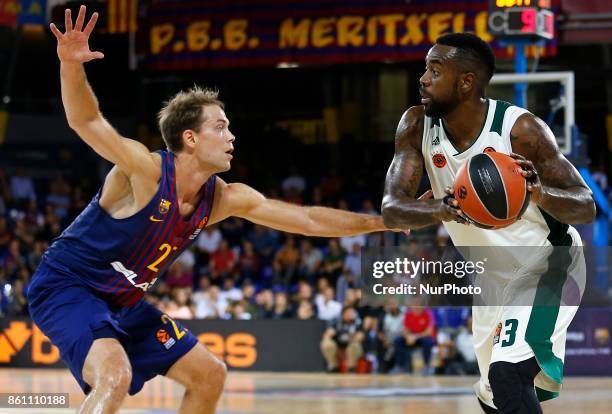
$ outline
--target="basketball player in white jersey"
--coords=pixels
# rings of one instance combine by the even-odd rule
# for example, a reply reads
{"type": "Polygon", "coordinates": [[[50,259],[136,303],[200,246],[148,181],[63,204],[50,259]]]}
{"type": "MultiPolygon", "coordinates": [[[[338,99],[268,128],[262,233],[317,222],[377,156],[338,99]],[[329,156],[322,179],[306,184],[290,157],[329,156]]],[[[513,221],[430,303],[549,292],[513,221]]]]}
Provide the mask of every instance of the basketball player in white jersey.
{"type": "MultiPolygon", "coordinates": [[[[581,240],[576,230],[568,224],[589,223],[595,218],[595,207],[591,192],[571,163],[560,153],[553,134],[544,122],[526,110],[504,102],[485,98],[485,90],[495,70],[494,54],[488,44],[472,34],[457,33],[441,36],[427,54],[425,72],[420,79],[421,105],[412,107],[403,114],[396,133],[394,157],[387,174],[382,209],[385,226],[397,228],[417,228],[443,222],[455,246],[537,246],[545,249],[554,246],[581,246],[581,240]],[[484,151],[493,150],[512,155],[528,181],[531,202],[519,221],[504,229],[488,230],[469,224],[460,210],[451,190],[454,178],[464,161],[484,151]],[[424,168],[427,172],[432,186],[434,200],[414,200],[424,168]]],[[[481,377],[475,388],[481,406],[486,413],[542,413],[540,401],[555,397],[561,388],[566,330],[578,306],[560,306],[481,306],[473,308],[474,339],[481,377]]],[[[584,259],[578,247],[575,254],[562,267],[545,258],[543,262],[528,265],[526,258],[508,255],[507,260],[514,273],[501,276],[509,281],[514,277],[537,275],[562,286],[566,268],[584,269],[584,259]]]]}

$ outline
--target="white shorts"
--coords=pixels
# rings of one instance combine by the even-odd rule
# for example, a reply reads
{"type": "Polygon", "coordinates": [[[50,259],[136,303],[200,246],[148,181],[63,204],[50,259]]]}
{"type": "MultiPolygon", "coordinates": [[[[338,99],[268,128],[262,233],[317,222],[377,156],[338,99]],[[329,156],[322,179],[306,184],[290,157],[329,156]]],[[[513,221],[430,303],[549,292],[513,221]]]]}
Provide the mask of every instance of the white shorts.
{"type": "Polygon", "coordinates": [[[474,345],[481,376],[480,380],[474,387],[478,398],[484,403],[494,408],[493,397],[488,378],[489,367],[491,363],[502,361],[516,363],[535,357],[541,369],[534,381],[537,395],[541,402],[558,396],[561,389],[565,351],[566,332],[578,308],[580,298],[576,299],[576,292],[581,296],[584,289],[586,267],[580,236],[574,228],[570,227],[568,232],[572,237],[572,247],[560,248],[536,266],[531,266],[504,288],[502,287],[504,299],[501,306],[473,306],[473,323],[474,345]],[[525,292],[531,292],[534,306],[527,306],[524,298],[520,301],[521,305],[508,305],[508,303],[517,303],[518,291],[525,297],[525,292]],[[573,297],[570,301],[562,300],[568,296],[573,297]],[[560,258],[560,254],[566,257],[560,258]]]}

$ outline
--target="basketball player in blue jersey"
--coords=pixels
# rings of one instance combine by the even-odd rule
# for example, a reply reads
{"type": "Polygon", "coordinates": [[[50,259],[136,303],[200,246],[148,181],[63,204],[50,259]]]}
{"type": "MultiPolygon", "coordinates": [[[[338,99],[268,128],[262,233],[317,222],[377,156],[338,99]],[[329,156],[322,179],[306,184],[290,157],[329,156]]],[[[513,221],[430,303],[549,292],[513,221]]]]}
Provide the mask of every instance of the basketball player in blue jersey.
{"type": "Polygon", "coordinates": [[[56,346],[87,396],[79,409],[80,413],[115,413],[126,395],[138,392],[146,381],[161,373],[186,387],[180,413],[213,413],[223,388],[226,375],[226,367],[179,324],[143,300],[143,296],[179,254],[191,244],[206,225],[218,222],[230,216],[236,216],[283,231],[315,236],[336,237],[386,230],[381,217],[319,207],[303,207],[268,199],[243,183],[228,184],[214,174],[230,170],[235,138],[229,130],[229,122],[216,93],[196,88],[176,94],[159,113],[159,125],[168,150],[151,153],[139,142],[120,136],[100,113],[97,101],[86,79],[83,63],[103,57],[102,53],[90,51],[88,41],[98,16],[95,12],[85,26],[86,9],[82,5],[73,27],[70,9],[65,11],[65,34],[51,23],[51,29],[57,39],[57,51],[61,64],[61,92],[68,123],[96,152],[115,165],[106,177],[103,187],[86,208],[50,247],[33,278],[28,296],[32,318],[56,346]]]}
{"type": "MultiPolygon", "coordinates": [[[[544,122],[526,110],[504,102],[485,98],[485,90],[495,70],[494,54],[488,44],[472,34],[457,33],[441,36],[427,54],[425,72],[420,79],[421,105],[409,108],[400,120],[395,139],[395,154],[386,177],[382,214],[386,225],[396,228],[417,228],[443,222],[455,246],[536,246],[530,251],[539,252],[550,246],[581,246],[579,233],[567,224],[588,223],[594,219],[595,207],[591,192],[574,167],[559,151],[554,135],[544,122]],[[477,154],[492,150],[509,154],[516,160],[528,182],[531,202],[519,221],[501,230],[487,230],[468,224],[453,196],[451,188],[458,170],[466,160],[477,154]],[[414,199],[424,170],[428,173],[435,199],[421,201],[414,199]]],[[[566,331],[578,306],[550,306],[544,309],[534,301],[532,306],[473,306],[474,341],[481,377],[475,388],[481,406],[486,413],[515,414],[542,413],[540,401],[555,397],[561,388],[566,331]]],[[[503,274],[501,279],[506,281],[541,276],[540,283],[548,276],[554,285],[562,286],[569,269],[584,270],[584,257],[578,247],[566,268],[550,259],[529,261],[529,257],[514,257],[511,250],[505,249],[504,263],[516,270],[513,275],[503,274]]]]}

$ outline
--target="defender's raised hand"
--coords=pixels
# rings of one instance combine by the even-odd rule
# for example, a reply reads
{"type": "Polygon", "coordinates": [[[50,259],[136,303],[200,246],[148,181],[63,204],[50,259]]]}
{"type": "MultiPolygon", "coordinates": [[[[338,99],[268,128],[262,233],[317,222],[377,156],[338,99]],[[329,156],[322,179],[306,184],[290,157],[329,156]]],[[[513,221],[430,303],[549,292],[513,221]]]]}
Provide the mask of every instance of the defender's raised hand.
{"type": "Polygon", "coordinates": [[[88,43],[89,37],[93,30],[98,18],[98,13],[93,13],[87,25],[83,28],[86,14],[86,6],[82,5],[79,10],[79,12],[73,29],[72,18],[70,9],[65,9],[65,33],[61,33],[54,23],[50,23],[50,29],[58,40],[57,49],[58,56],[61,62],[85,63],[95,59],[100,59],[104,58],[103,53],[90,51],[88,43]]]}

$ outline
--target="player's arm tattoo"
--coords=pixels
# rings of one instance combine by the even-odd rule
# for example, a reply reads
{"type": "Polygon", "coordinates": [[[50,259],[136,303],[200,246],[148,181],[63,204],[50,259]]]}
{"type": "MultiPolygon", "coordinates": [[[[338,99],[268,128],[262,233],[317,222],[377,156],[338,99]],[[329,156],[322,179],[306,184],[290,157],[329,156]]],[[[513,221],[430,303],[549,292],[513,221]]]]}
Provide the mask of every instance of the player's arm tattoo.
{"type": "Polygon", "coordinates": [[[441,222],[437,214],[440,209],[440,200],[416,201],[415,196],[422,178],[424,162],[420,147],[421,138],[423,129],[423,110],[419,107],[412,107],[404,114],[398,126],[395,141],[395,155],[386,175],[384,194],[382,205],[382,215],[386,226],[392,228],[418,228],[441,222]]]}
{"type": "Polygon", "coordinates": [[[526,160],[520,162],[523,169],[528,171],[532,168],[535,172],[528,177],[533,188],[532,193],[532,199],[538,206],[561,222],[569,224],[587,223],[593,220],[596,212],[592,193],[574,166],[560,152],[553,134],[549,127],[540,119],[531,114],[523,114],[517,121],[513,127],[510,136],[513,152],[523,156],[526,160]]]}

